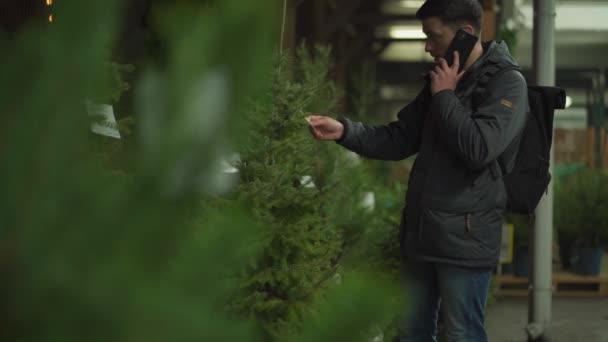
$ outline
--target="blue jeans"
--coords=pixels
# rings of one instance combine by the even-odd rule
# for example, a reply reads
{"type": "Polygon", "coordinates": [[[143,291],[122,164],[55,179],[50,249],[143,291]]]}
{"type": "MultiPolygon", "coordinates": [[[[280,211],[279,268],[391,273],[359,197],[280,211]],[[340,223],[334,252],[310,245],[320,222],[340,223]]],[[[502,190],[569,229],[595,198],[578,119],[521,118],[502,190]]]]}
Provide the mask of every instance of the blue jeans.
{"type": "Polygon", "coordinates": [[[408,291],[407,296],[407,310],[401,322],[400,331],[400,342],[437,342],[436,335],[438,315],[441,307],[442,318],[449,342],[484,342],[488,340],[484,323],[484,314],[491,275],[491,269],[476,269],[460,267],[443,264],[408,261],[404,261],[402,267],[404,283],[408,291]]]}

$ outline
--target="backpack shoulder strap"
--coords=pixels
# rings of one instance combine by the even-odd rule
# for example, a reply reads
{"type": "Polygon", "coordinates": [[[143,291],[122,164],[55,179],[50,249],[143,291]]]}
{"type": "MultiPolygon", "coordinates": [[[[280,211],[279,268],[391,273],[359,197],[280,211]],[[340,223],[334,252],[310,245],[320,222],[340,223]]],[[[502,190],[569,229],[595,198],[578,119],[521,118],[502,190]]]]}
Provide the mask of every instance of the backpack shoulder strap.
{"type": "MultiPolygon", "coordinates": [[[[516,70],[521,73],[521,69],[517,66],[511,64],[507,65],[500,63],[495,63],[485,67],[482,73],[479,77],[473,89],[472,96],[472,106],[474,111],[477,110],[481,99],[485,97],[487,91],[487,87],[490,82],[497,77],[509,71],[516,70]]],[[[500,155],[489,167],[493,178],[497,179],[507,174],[508,172],[505,165],[500,160],[500,155]]]]}
{"type": "Polygon", "coordinates": [[[505,73],[514,70],[518,70],[521,74],[521,69],[517,66],[511,64],[507,65],[500,63],[495,63],[484,68],[484,70],[478,78],[473,90],[472,97],[473,109],[476,110],[479,104],[479,100],[483,98],[487,91],[487,87],[490,82],[497,77],[505,73]]]}

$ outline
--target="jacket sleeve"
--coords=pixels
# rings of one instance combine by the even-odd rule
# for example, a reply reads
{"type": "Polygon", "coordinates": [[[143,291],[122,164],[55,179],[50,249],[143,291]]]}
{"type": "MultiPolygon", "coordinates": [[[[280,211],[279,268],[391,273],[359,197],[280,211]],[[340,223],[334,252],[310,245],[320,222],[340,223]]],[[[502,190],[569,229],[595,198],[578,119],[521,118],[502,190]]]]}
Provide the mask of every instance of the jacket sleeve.
{"type": "Polygon", "coordinates": [[[527,87],[525,79],[518,71],[513,70],[500,75],[490,82],[484,98],[480,100],[479,106],[475,112],[463,106],[452,90],[442,91],[434,95],[431,101],[430,112],[438,126],[441,139],[460,156],[463,161],[472,169],[479,169],[487,166],[501,154],[518,135],[523,129],[528,109],[527,87]]]}
{"type": "Polygon", "coordinates": [[[336,142],[346,148],[364,157],[382,160],[401,160],[417,153],[419,149],[422,131],[430,100],[430,92],[427,85],[417,96],[416,98],[399,112],[397,116],[397,120],[386,125],[373,126],[345,119],[340,120],[344,126],[344,132],[342,138],[336,142]]]}

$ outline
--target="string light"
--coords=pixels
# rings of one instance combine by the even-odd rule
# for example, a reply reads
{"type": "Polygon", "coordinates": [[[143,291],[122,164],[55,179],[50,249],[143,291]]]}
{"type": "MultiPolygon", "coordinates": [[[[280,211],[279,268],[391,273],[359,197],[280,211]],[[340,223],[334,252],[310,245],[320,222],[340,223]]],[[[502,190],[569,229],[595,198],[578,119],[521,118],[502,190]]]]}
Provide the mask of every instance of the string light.
{"type": "MultiPolygon", "coordinates": [[[[47,8],[48,7],[50,6],[53,5],[53,0],[45,0],[47,8]]],[[[48,18],[48,22],[51,23],[53,22],[53,14],[51,13],[48,18]]]]}

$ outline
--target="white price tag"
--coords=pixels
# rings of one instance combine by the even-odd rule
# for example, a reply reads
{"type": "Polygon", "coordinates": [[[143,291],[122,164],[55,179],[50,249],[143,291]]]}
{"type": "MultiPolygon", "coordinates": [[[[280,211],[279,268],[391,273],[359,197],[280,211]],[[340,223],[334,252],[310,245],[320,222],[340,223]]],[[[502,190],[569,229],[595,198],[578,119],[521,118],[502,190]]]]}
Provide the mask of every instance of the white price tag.
{"type": "Polygon", "coordinates": [[[87,101],[86,103],[88,115],[92,117],[91,130],[93,133],[118,139],[121,139],[120,132],[119,132],[112,105],[102,104],[97,104],[87,101]]]}

